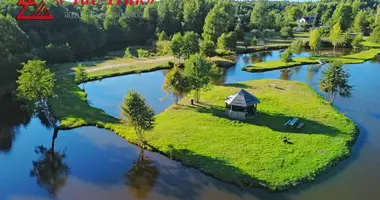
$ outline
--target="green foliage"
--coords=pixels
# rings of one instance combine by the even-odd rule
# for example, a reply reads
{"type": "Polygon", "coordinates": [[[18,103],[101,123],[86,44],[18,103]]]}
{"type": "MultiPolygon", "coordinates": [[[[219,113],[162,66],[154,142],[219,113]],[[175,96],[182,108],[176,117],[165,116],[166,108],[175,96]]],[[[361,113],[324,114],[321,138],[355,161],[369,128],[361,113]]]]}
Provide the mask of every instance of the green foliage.
{"type": "Polygon", "coordinates": [[[287,8],[286,6],[285,12],[285,16],[286,20],[288,23],[293,22],[294,22],[300,18],[301,18],[303,14],[299,7],[295,6],[288,6],[287,8]]]}
{"type": "Polygon", "coordinates": [[[230,32],[227,34],[223,33],[218,39],[218,44],[217,42],[218,49],[229,50],[234,51],[236,49],[236,45],[237,39],[236,34],[234,32],[230,32]]]}
{"type": "Polygon", "coordinates": [[[131,53],[129,48],[126,48],[125,50],[124,57],[127,58],[132,58],[133,57],[131,53]]]}
{"type": "Polygon", "coordinates": [[[363,41],[363,35],[360,33],[356,35],[353,40],[351,45],[352,45],[353,48],[357,50],[361,50],[363,47],[362,41],[363,43],[364,39],[363,41]]]}
{"type": "Polygon", "coordinates": [[[189,82],[191,91],[192,90],[194,90],[194,98],[196,102],[199,102],[200,98],[200,90],[203,89],[207,89],[212,81],[214,76],[212,73],[214,67],[211,62],[210,62],[201,54],[193,54],[195,55],[191,55],[189,59],[185,61],[185,67],[184,74],[187,78],[189,82]]]}
{"type": "Polygon", "coordinates": [[[159,1],[157,10],[158,12],[158,26],[159,30],[164,30],[169,36],[181,31],[182,27],[181,23],[183,20],[183,7],[184,1],[172,0],[159,1]]]}
{"type": "Polygon", "coordinates": [[[321,33],[319,29],[316,29],[312,30],[312,31],[310,35],[309,41],[309,45],[311,49],[311,50],[316,51],[320,50],[321,46],[321,33]]]}
{"type": "Polygon", "coordinates": [[[179,99],[180,98],[184,97],[184,96],[191,91],[188,79],[184,75],[181,69],[177,66],[174,67],[174,68],[170,70],[166,76],[165,81],[163,86],[163,90],[173,95],[175,104],[177,104],[179,99]]]}
{"type": "Polygon", "coordinates": [[[42,59],[47,61],[47,63],[59,63],[71,61],[73,57],[73,54],[70,45],[66,43],[66,44],[59,45],[49,44],[40,54],[40,56],[42,59]]]}
{"type": "Polygon", "coordinates": [[[304,42],[301,40],[296,40],[292,42],[290,47],[289,49],[294,53],[300,54],[302,51],[304,46],[304,42]]]}
{"type": "Polygon", "coordinates": [[[123,121],[127,126],[131,126],[135,131],[136,135],[137,134],[140,145],[145,145],[144,133],[153,129],[154,127],[154,111],[147,103],[144,97],[137,92],[132,90],[129,90],[125,98],[121,107],[122,113],[124,117],[123,121]]]}
{"type": "Polygon", "coordinates": [[[149,57],[150,55],[148,51],[146,50],[144,50],[140,48],[141,49],[137,49],[137,51],[138,57],[143,58],[149,57]]]}
{"type": "Polygon", "coordinates": [[[204,31],[202,35],[203,38],[208,40],[212,40],[213,42],[217,42],[217,40],[222,34],[227,32],[232,22],[231,20],[234,19],[234,8],[231,2],[223,1],[218,1],[218,2],[211,10],[208,14],[205,20],[205,23],[203,29],[204,31]]]}
{"type": "Polygon", "coordinates": [[[353,25],[353,30],[357,33],[364,33],[366,28],[369,24],[367,20],[367,16],[368,17],[365,11],[361,10],[362,11],[359,11],[354,20],[353,25]]]}
{"type": "Polygon", "coordinates": [[[200,51],[203,55],[207,57],[211,57],[216,55],[216,47],[215,43],[211,40],[207,40],[207,39],[202,41],[200,47],[200,51]]]}
{"type": "Polygon", "coordinates": [[[183,56],[182,54],[183,40],[182,35],[181,33],[177,33],[173,35],[170,45],[170,48],[173,56],[179,59],[183,56]]]}
{"type": "Polygon", "coordinates": [[[322,92],[326,93],[326,99],[329,103],[333,102],[337,94],[342,97],[345,98],[350,97],[352,88],[353,86],[349,85],[348,82],[349,75],[348,71],[347,71],[342,68],[342,64],[340,61],[336,61],[329,64],[327,70],[323,72],[323,76],[319,82],[319,87],[322,92]]]}
{"type": "Polygon", "coordinates": [[[352,9],[351,5],[345,2],[346,1],[341,1],[340,3],[335,10],[332,16],[330,25],[333,25],[339,22],[341,25],[342,30],[347,30],[350,26],[351,28],[352,20],[352,9]]]}
{"type": "Polygon", "coordinates": [[[244,36],[244,28],[242,26],[241,22],[238,22],[234,30],[236,34],[237,39],[240,40],[245,38],[243,38],[244,36]]]}
{"type": "Polygon", "coordinates": [[[250,20],[251,27],[252,27],[259,30],[260,31],[267,27],[267,20],[266,18],[268,10],[268,2],[264,0],[260,0],[262,1],[255,2],[254,7],[251,13],[250,20]]]}
{"type": "Polygon", "coordinates": [[[37,60],[30,60],[26,63],[23,63],[23,69],[19,71],[21,74],[18,78],[17,83],[18,87],[17,88],[17,94],[20,99],[27,101],[32,108],[36,108],[38,109],[47,107],[47,99],[54,95],[53,89],[55,84],[55,74],[50,71],[47,67],[45,61],[37,60]]]}
{"type": "Polygon", "coordinates": [[[188,1],[184,1],[183,18],[183,28],[187,31],[193,31],[196,33],[201,34],[204,23],[204,18],[207,13],[207,6],[205,0],[186,0],[188,1]]]}
{"type": "Polygon", "coordinates": [[[186,32],[182,38],[182,45],[181,50],[182,54],[185,58],[189,58],[190,55],[195,53],[199,52],[199,36],[197,33],[193,32],[186,32]]]}
{"type": "Polygon", "coordinates": [[[163,41],[168,39],[167,35],[166,35],[165,31],[164,31],[160,32],[160,33],[158,37],[158,41],[163,41]]]}
{"type": "Polygon", "coordinates": [[[84,82],[88,80],[88,74],[84,66],[82,65],[80,65],[75,68],[75,81],[77,84],[82,83],[83,83],[83,88],[85,91],[85,84],[84,82]]]}
{"type": "Polygon", "coordinates": [[[334,25],[331,30],[329,38],[334,47],[334,51],[336,47],[336,46],[340,44],[342,41],[342,32],[341,27],[339,23],[338,23],[334,25]]]}
{"type": "Polygon", "coordinates": [[[376,27],[375,28],[372,32],[369,38],[369,41],[376,43],[380,43],[380,25],[376,27]]]}
{"type": "Polygon", "coordinates": [[[251,41],[251,45],[254,46],[256,46],[258,41],[256,37],[253,37],[251,41]]]}
{"type": "Polygon", "coordinates": [[[294,34],[292,28],[290,27],[283,27],[280,32],[281,37],[283,37],[285,39],[294,38],[294,34]]]}
{"type": "Polygon", "coordinates": [[[281,55],[281,61],[285,62],[283,63],[288,63],[292,61],[292,55],[293,57],[292,52],[292,50],[290,49],[288,49],[284,51],[281,55]]]}
{"type": "Polygon", "coordinates": [[[168,55],[170,52],[170,41],[159,41],[157,42],[156,43],[156,49],[159,55],[168,55]]]}

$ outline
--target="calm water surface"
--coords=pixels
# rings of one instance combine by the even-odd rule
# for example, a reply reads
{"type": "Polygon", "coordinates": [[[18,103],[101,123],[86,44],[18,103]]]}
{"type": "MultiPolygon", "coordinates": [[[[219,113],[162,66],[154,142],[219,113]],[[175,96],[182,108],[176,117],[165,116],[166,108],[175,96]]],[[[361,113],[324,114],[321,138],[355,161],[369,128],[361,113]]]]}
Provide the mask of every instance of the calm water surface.
{"type": "MultiPolygon", "coordinates": [[[[226,184],[209,177],[194,169],[185,167],[178,163],[156,153],[146,152],[145,154],[149,159],[140,166],[136,164],[140,150],[111,132],[93,127],[86,127],[56,133],[37,116],[29,116],[8,96],[0,98],[0,181],[0,200],[44,200],[48,199],[69,200],[101,200],[150,199],[154,200],[167,199],[217,199],[221,200],[250,199],[254,200],[265,199],[319,199],[380,199],[379,181],[380,151],[380,62],[369,62],[362,64],[345,66],[351,74],[350,83],[355,85],[352,98],[336,100],[335,106],[360,125],[361,133],[354,147],[353,156],[329,172],[321,176],[311,184],[307,184],[286,192],[273,194],[260,189],[247,189],[243,191],[232,185],[226,184]]],[[[120,111],[119,106],[128,89],[137,90],[145,96],[149,104],[159,113],[172,104],[172,99],[161,90],[166,71],[158,71],[146,74],[117,77],[89,83],[86,86],[89,100],[93,106],[101,108],[113,116],[119,116],[120,111]]],[[[241,71],[241,68],[253,62],[279,59],[280,51],[238,56],[237,65],[225,71],[225,82],[230,83],[249,80],[268,78],[304,81],[317,90],[317,84],[324,67],[311,71],[305,66],[293,68],[288,71],[276,71],[254,74],[241,71]]],[[[297,56],[307,56],[307,52],[297,56]]]]}

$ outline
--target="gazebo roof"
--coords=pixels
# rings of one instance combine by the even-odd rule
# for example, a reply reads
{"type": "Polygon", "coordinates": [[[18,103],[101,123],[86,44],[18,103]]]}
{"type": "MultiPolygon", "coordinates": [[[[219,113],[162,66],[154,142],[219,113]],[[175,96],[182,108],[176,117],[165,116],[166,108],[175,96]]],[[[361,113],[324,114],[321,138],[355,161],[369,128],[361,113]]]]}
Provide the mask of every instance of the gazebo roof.
{"type": "Polygon", "coordinates": [[[234,94],[226,98],[225,101],[228,105],[238,106],[242,107],[246,107],[254,105],[260,103],[260,100],[256,97],[245,90],[243,89],[241,89],[241,90],[234,94]]]}

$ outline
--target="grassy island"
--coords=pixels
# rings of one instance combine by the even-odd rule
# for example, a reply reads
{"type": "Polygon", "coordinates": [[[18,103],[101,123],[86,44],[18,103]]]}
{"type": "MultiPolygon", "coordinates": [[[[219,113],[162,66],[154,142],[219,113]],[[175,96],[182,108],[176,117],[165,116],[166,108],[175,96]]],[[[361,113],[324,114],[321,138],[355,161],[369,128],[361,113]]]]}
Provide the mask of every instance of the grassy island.
{"type": "Polygon", "coordinates": [[[269,61],[265,62],[256,63],[251,66],[245,67],[243,69],[244,71],[253,72],[261,72],[275,70],[280,69],[293,67],[302,65],[307,64],[315,64],[319,63],[315,60],[317,59],[303,58],[293,58],[293,61],[291,62],[286,63],[280,60],[269,61]]]}
{"type": "MultiPolygon", "coordinates": [[[[185,98],[177,105],[173,105],[160,114],[156,116],[156,128],[146,136],[151,148],[183,163],[197,168],[221,180],[239,185],[262,187],[272,190],[282,190],[312,179],[320,172],[332,167],[339,161],[350,154],[350,148],[357,136],[357,130],[354,123],[330,105],[325,103],[324,99],[304,83],[278,80],[260,80],[213,87],[210,91],[202,93],[201,104],[189,105],[189,99],[185,98]],[[258,116],[254,119],[246,121],[235,121],[226,118],[224,114],[224,98],[236,92],[241,87],[258,97],[261,102],[258,106],[258,116]],[[284,123],[292,117],[298,117],[306,125],[301,129],[284,128],[284,123]],[[282,137],[287,137],[292,144],[283,143],[282,137]],[[279,87],[268,87],[268,84],[275,84],[279,87]]],[[[53,112],[61,121],[61,129],[69,129],[85,125],[96,125],[113,131],[132,143],[136,142],[135,132],[119,122],[119,120],[109,116],[101,110],[89,106],[85,101],[85,93],[79,89],[71,79],[71,77],[62,79],[56,91],[59,97],[50,101],[53,112]]]]}
{"type": "Polygon", "coordinates": [[[308,58],[293,58],[293,61],[291,62],[286,63],[280,60],[278,60],[263,62],[256,63],[251,66],[244,67],[243,69],[244,71],[253,72],[261,72],[274,70],[293,67],[308,64],[316,64],[319,62],[316,60],[322,60],[325,62],[329,62],[338,60],[342,62],[344,64],[358,64],[374,58],[379,54],[380,54],[380,49],[373,48],[359,53],[343,56],[338,57],[324,56],[312,56],[308,58]]]}

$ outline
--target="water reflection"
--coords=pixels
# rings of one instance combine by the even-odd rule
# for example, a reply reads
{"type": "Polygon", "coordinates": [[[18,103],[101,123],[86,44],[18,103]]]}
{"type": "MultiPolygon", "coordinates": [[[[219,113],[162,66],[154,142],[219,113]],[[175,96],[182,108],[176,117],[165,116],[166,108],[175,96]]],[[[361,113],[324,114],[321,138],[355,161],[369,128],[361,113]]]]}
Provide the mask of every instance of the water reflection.
{"type": "Polygon", "coordinates": [[[40,156],[38,160],[33,161],[33,168],[30,173],[31,177],[36,177],[37,181],[36,181],[39,186],[47,190],[50,195],[55,196],[64,185],[65,185],[69,175],[69,169],[68,165],[64,161],[66,155],[65,150],[63,151],[55,150],[55,141],[58,135],[58,130],[55,130],[53,136],[50,148],[41,145],[35,148],[35,153],[40,156]]]}
{"type": "Polygon", "coordinates": [[[280,79],[285,80],[291,80],[292,72],[292,70],[290,69],[283,69],[285,70],[280,70],[281,73],[280,78],[280,79]]]}
{"type": "Polygon", "coordinates": [[[12,148],[12,144],[16,137],[17,130],[21,125],[25,126],[29,123],[31,119],[31,115],[29,115],[27,111],[23,108],[22,104],[14,99],[13,99],[11,95],[5,95],[0,98],[0,152],[9,152],[12,148]]]}
{"type": "Polygon", "coordinates": [[[127,187],[128,185],[128,190],[133,194],[136,199],[146,199],[147,197],[153,189],[160,175],[159,168],[155,165],[156,163],[148,158],[149,157],[144,156],[144,151],[142,148],[138,157],[134,162],[132,168],[125,174],[126,182],[127,187]]]}

